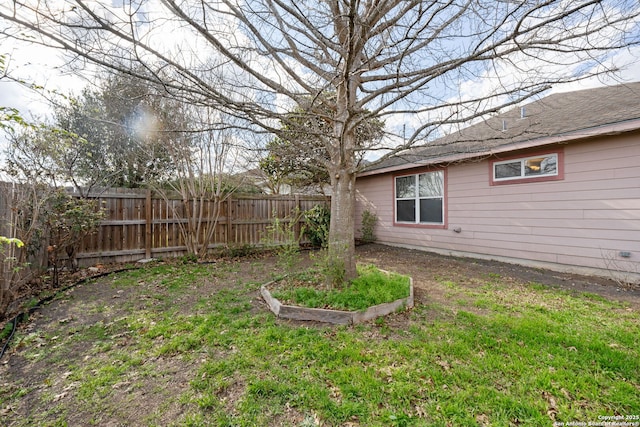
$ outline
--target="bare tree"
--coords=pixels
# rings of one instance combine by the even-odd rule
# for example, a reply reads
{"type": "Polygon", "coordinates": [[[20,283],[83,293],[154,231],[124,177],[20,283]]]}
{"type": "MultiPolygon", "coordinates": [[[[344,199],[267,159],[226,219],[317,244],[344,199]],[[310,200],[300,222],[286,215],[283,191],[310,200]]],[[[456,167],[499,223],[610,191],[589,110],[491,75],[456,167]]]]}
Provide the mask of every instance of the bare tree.
{"type": "Polygon", "coordinates": [[[462,123],[531,97],[555,84],[606,71],[600,66],[613,51],[639,44],[637,27],[640,6],[636,0],[527,0],[515,1],[469,0],[454,1],[394,0],[258,0],[247,2],[232,0],[205,1],[197,0],[120,1],[115,8],[108,2],[87,1],[15,0],[0,6],[0,18],[14,25],[3,32],[10,37],[27,39],[66,50],[76,67],[86,63],[130,73],[163,85],[166,91],[192,104],[213,106],[256,127],[278,134],[278,124],[288,121],[286,112],[298,107],[330,123],[331,133],[316,135],[325,147],[321,161],[329,174],[333,193],[328,255],[347,278],[355,276],[354,235],[355,176],[360,168],[358,152],[375,148],[386,149],[384,157],[426,143],[446,125],[462,123]],[[359,124],[371,118],[387,121],[387,146],[361,147],[355,134],[359,124]],[[472,94],[460,89],[464,81],[482,81],[484,87],[472,94]],[[336,93],[330,101],[322,93],[336,93]],[[139,74],[140,64],[148,71],[139,74]]]}
{"type": "Polygon", "coordinates": [[[224,203],[235,190],[235,186],[226,179],[229,172],[239,160],[239,152],[232,118],[222,118],[219,112],[204,108],[192,108],[183,104],[182,117],[188,117],[190,122],[174,132],[173,143],[167,146],[174,168],[175,179],[167,182],[150,183],[154,190],[164,198],[168,206],[172,207],[174,216],[182,216],[186,222],[179,222],[180,231],[188,253],[200,258],[204,257],[207,253],[217,227],[224,203]],[[176,193],[181,197],[181,204],[177,205],[171,203],[176,193]]]}

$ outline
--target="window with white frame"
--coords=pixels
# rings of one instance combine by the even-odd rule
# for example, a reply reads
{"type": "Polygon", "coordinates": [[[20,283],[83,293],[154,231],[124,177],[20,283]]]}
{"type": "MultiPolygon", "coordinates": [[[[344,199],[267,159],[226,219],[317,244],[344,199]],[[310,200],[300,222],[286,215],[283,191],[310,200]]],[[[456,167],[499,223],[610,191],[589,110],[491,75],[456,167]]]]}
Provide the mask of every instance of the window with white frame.
{"type": "Polygon", "coordinates": [[[547,154],[520,158],[496,162],[493,163],[493,181],[503,181],[532,178],[541,177],[549,177],[558,175],[558,153],[547,154]]]}
{"type": "Polygon", "coordinates": [[[396,217],[395,219],[397,223],[419,224],[435,224],[440,225],[444,224],[444,171],[434,171],[425,173],[403,176],[399,176],[395,178],[395,189],[396,217]]]}

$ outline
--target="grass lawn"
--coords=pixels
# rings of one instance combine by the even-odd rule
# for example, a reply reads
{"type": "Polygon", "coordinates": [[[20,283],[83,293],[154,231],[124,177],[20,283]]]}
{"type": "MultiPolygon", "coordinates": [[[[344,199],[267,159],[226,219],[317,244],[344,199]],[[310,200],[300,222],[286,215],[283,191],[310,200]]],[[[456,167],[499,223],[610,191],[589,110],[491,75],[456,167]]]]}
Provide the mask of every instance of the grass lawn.
{"type": "Polygon", "coordinates": [[[385,272],[372,265],[358,265],[358,277],[341,287],[334,287],[326,286],[320,270],[313,269],[291,275],[276,281],[272,285],[274,291],[273,296],[283,303],[312,308],[325,308],[337,310],[358,311],[363,311],[370,307],[408,297],[410,293],[410,280],[409,276],[385,272]]]}
{"type": "Polygon", "coordinates": [[[636,308],[592,294],[574,294],[534,283],[505,283],[497,273],[473,279],[473,285],[442,275],[428,286],[422,280],[422,295],[414,309],[357,326],[329,326],[277,320],[258,297],[259,286],[278,271],[264,260],[243,260],[232,263],[151,265],[105,278],[74,291],[42,310],[42,315],[20,331],[0,371],[0,416],[9,426],[64,425],[297,426],[551,426],[554,422],[600,422],[602,418],[620,415],[638,423],[640,414],[640,315],[636,308]],[[447,294],[446,302],[429,300],[429,286],[447,294]]]}

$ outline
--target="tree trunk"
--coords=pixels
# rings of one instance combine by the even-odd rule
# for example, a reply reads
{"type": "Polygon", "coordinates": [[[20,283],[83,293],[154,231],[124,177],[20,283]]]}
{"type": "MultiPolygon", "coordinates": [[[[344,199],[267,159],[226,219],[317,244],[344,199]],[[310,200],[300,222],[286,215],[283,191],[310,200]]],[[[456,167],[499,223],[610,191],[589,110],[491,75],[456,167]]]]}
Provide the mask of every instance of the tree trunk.
{"type": "MultiPolygon", "coordinates": [[[[331,178],[332,190],[331,216],[328,247],[329,251],[328,280],[334,284],[338,285],[357,277],[355,254],[354,228],[355,222],[355,185],[356,175],[355,160],[356,138],[353,113],[355,109],[356,91],[359,81],[359,75],[350,71],[349,64],[345,64],[345,69],[342,76],[343,80],[338,83],[336,93],[336,112],[334,124],[334,138],[330,146],[331,165],[328,169],[331,178]]],[[[351,39],[347,39],[342,42],[349,45],[351,39]]]]}
{"type": "Polygon", "coordinates": [[[351,280],[357,276],[355,257],[354,224],[355,202],[355,173],[342,170],[332,171],[331,178],[332,191],[331,214],[328,248],[328,275],[327,279],[333,286],[340,285],[345,281],[351,280]]]}

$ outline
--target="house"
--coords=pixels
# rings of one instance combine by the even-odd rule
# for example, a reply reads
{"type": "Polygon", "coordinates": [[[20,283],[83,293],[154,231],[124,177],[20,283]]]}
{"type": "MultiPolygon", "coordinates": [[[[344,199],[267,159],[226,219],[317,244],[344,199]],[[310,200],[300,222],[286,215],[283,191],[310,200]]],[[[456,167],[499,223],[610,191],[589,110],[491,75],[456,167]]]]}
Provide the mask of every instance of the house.
{"type": "Polygon", "coordinates": [[[366,209],[378,216],[375,233],[380,243],[455,255],[497,260],[561,271],[609,276],[613,274],[617,280],[640,282],[640,82],[629,84],[555,94],[491,118],[434,141],[427,147],[396,156],[359,174],[356,183],[356,223],[366,209]]]}

